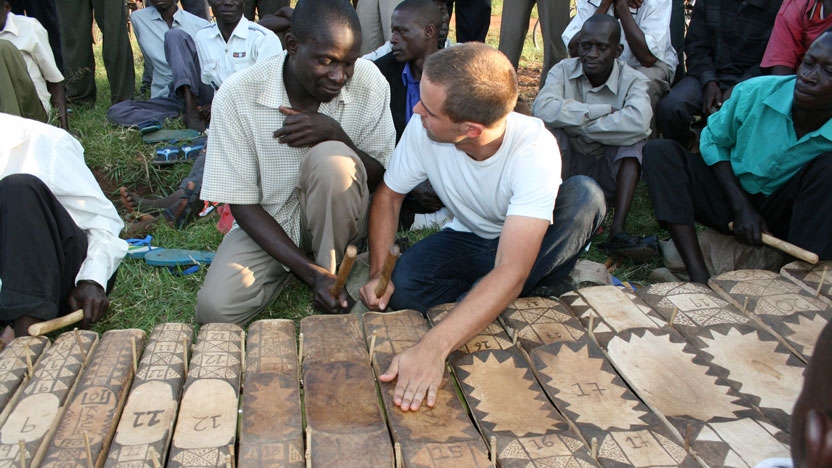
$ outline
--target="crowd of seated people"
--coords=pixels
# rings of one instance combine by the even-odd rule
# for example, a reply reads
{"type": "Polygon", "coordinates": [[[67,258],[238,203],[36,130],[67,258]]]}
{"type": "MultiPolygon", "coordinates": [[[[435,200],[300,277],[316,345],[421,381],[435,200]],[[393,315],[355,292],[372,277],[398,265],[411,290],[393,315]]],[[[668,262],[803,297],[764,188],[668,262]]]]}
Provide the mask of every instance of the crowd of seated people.
{"type": "MultiPolygon", "coordinates": [[[[333,314],[350,306],[346,293],[334,297],[330,291],[347,245],[368,238],[372,276],[360,297],[370,308],[422,308],[435,292],[437,273],[426,269],[469,250],[475,268],[461,267],[441,299],[459,300],[461,309],[482,313],[450,315],[459,327],[455,334],[434,338],[443,348],[481,329],[496,303],[555,288],[599,229],[607,208],[612,214],[603,250],[641,262],[659,254],[656,237],[627,232],[626,221],[638,183],[645,180],[658,223],[670,233],[692,281],[706,283],[710,276],[696,234],[695,222],[729,235],[746,244],[759,245],[768,233],[832,260],[832,217],[816,215],[831,207],[832,150],[832,0],[695,0],[688,25],[674,12],[681,0],[577,0],[574,19],[555,18],[569,0],[547,2],[545,65],[537,97],[521,116],[515,71],[519,64],[516,31],[506,31],[499,50],[478,44],[450,44],[447,38],[455,3],[457,42],[481,41],[488,28],[490,2],[341,0],[260,1],[246,0],[150,1],[129,16],[150,84],[150,99],[138,99],[125,11],[94,0],[58,1],[58,20],[47,27],[17,12],[18,2],[2,1],[0,32],[0,127],[14,135],[0,139],[0,316],[3,341],[26,333],[27,325],[83,308],[87,325],[103,317],[125,248],[123,222],[85,165],[82,146],[70,133],[71,107],[93,105],[97,97],[88,35],[93,16],[103,35],[102,53],[110,87],[109,121],[124,126],[182,118],[186,127],[207,134],[207,143],[188,177],[164,198],[147,198],[122,187],[121,202],[128,211],[160,210],[161,214],[127,226],[130,234],[144,232],[162,220],[180,226],[203,199],[226,204],[235,221],[219,248],[197,297],[196,320],[245,324],[273,300],[290,272],[311,287],[317,308],[333,314]],[[409,227],[414,215],[444,208],[452,219],[443,230],[412,246],[382,297],[371,294],[391,232],[409,227]],[[683,45],[671,39],[680,28],[687,29],[683,45]],[[676,73],[682,56],[685,73],[676,73]]],[[[384,377],[421,375],[429,389],[436,366],[403,353],[384,377]]],[[[399,403],[404,410],[432,404],[430,391],[399,403]]],[[[30,0],[21,11],[34,17],[39,11],[30,0]]],[[[523,8],[509,24],[525,21],[523,8]]]]}

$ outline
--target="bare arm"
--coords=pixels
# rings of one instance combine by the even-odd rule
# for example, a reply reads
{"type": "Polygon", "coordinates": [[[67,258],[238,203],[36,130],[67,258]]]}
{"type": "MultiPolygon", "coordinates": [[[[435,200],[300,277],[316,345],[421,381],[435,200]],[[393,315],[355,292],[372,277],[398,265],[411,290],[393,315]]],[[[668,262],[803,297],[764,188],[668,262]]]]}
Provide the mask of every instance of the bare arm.
{"type": "Polygon", "coordinates": [[[47,89],[51,95],[51,100],[52,106],[58,109],[58,115],[61,128],[68,131],[69,129],[66,105],[66,101],[64,85],[63,81],[55,83],[46,81],[47,89]]]}
{"type": "Polygon", "coordinates": [[[280,111],[287,115],[283,127],[274,132],[273,136],[281,142],[293,147],[313,146],[324,141],[341,141],[356,152],[366,169],[368,186],[371,192],[375,190],[383,176],[384,168],[381,163],[357,147],[338,122],[328,116],[315,112],[302,112],[286,107],[280,107],[280,111]]]}
{"type": "Polygon", "coordinates": [[[268,214],[260,205],[230,205],[232,213],[240,226],[261,248],[278,261],[289,268],[313,289],[315,304],[328,313],[337,313],[348,306],[346,292],[342,292],[338,299],[332,298],[329,290],[336,280],[334,275],[322,267],[309,260],[305,254],[291,239],[273,217],[268,214]]]}
{"type": "Polygon", "coordinates": [[[649,49],[643,32],[639,27],[629,10],[629,4],[628,0],[615,0],[615,6],[616,12],[624,32],[625,38],[633,54],[642,66],[648,67],[652,67],[658,60],[649,49]]]}
{"type": "Polygon", "coordinates": [[[789,75],[794,75],[796,72],[796,70],[792,68],[785,65],[776,65],[770,68],[770,75],[780,75],[784,76],[789,75]]]}
{"type": "Polygon", "coordinates": [[[395,289],[394,285],[391,280],[384,295],[380,298],[375,295],[375,288],[379,280],[379,276],[387,253],[394,242],[401,205],[405,195],[393,191],[382,181],[374,195],[369,218],[369,235],[370,273],[369,280],[360,290],[362,301],[372,310],[385,310],[395,289]]]}
{"type": "Polygon", "coordinates": [[[485,276],[476,285],[445,319],[425,334],[417,344],[393,358],[389,368],[378,379],[383,382],[389,382],[398,377],[394,395],[394,403],[404,411],[417,411],[425,397],[428,407],[436,405],[436,396],[443,377],[445,360],[452,351],[467,342],[494,320],[510,302],[518,297],[533,266],[549,223],[545,220],[519,216],[509,216],[505,222],[498,246],[494,268],[485,276]]]}

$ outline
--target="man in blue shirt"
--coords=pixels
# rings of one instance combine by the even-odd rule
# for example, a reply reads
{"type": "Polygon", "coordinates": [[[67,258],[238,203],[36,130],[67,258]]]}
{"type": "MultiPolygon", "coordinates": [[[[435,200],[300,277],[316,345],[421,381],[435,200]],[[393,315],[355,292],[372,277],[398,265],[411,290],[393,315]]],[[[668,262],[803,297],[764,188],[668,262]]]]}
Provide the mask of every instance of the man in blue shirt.
{"type": "Polygon", "coordinates": [[[832,259],[832,217],[828,216],[832,205],[829,186],[832,181],[832,43],[832,30],[828,30],[812,44],[795,76],[784,77],[770,76],[751,79],[737,85],[730,99],[724,103],[721,110],[710,117],[700,140],[701,157],[693,154],[675,142],[666,139],[653,142],[644,147],[644,171],[657,219],[671,234],[693,282],[707,283],[709,276],[695,232],[694,222],[698,221],[723,233],[729,233],[728,222],[734,222],[734,235],[739,241],[760,246],[762,233],[768,233],[816,253],[823,259],[832,259]]]}

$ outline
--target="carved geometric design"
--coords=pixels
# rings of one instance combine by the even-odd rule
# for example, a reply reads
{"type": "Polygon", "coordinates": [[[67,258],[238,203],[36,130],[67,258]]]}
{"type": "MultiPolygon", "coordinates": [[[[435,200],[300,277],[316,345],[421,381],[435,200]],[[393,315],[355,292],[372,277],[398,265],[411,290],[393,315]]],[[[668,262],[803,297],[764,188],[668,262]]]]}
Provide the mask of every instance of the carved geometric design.
{"type": "Polygon", "coordinates": [[[0,419],[0,425],[8,414],[7,407],[24,379],[28,369],[27,358],[28,352],[28,360],[33,366],[37,364],[41,354],[49,345],[49,341],[45,336],[33,337],[27,336],[14,339],[0,353],[0,409],[4,410],[0,419]]]}
{"type": "Polygon", "coordinates": [[[800,261],[796,261],[786,265],[780,269],[780,273],[795,283],[809,293],[825,301],[827,304],[832,305],[832,261],[822,261],[815,265],[800,261]]]}
{"type": "Polygon", "coordinates": [[[584,331],[575,319],[561,303],[553,299],[531,297],[516,299],[509,306],[500,316],[501,321],[511,334],[517,336],[518,342],[528,343],[523,346],[529,349],[556,341],[571,340],[577,340],[584,336],[584,331]]]}

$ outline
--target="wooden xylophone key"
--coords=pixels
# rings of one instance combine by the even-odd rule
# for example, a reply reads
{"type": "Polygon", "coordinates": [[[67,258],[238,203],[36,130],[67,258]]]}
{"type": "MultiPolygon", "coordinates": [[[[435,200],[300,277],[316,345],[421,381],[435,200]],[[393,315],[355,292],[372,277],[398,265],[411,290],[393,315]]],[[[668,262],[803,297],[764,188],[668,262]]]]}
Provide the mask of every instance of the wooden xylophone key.
{"type": "Polygon", "coordinates": [[[4,422],[19,396],[19,392],[31,376],[29,366],[37,363],[43,351],[49,347],[49,340],[44,337],[35,337],[27,336],[14,339],[0,352],[0,426],[4,422]]]}
{"type": "Polygon", "coordinates": [[[85,363],[85,359],[98,341],[98,335],[90,331],[80,331],[76,334],[71,332],[60,335],[50,347],[45,351],[35,367],[33,376],[23,388],[21,396],[16,405],[12,405],[11,412],[0,430],[0,466],[19,466],[21,443],[28,466],[38,466],[43,457],[47,444],[65,408],[65,404],[85,363]]]}
{"type": "Polygon", "coordinates": [[[806,291],[830,305],[832,305],[832,261],[823,261],[814,265],[800,261],[796,261],[783,266],[779,273],[802,288],[806,291]]]}
{"type": "Polygon", "coordinates": [[[246,359],[243,379],[242,416],[239,445],[239,458],[237,466],[241,468],[269,467],[282,468],[303,468],[304,462],[303,427],[297,363],[297,348],[294,322],[290,320],[262,320],[252,323],[249,327],[246,350],[246,359]]]}
{"type": "Polygon", "coordinates": [[[832,317],[832,306],[814,296],[797,285],[776,273],[763,270],[740,270],[722,274],[711,278],[709,284],[720,296],[745,312],[753,319],[768,327],[770,331],[780,338],[782,342],[791,348],[805,363],[811,355],[820,332],[832,317]]]}
{"type": "Polygon", "coordinates": [[[109,331],[104,334],[79,378],[76,388],[58,425],[55,435],[48,448],[41,466],[53,468],[71,466],[88,466],[90,457],[94,466],[102,466],[111,440],[120,416],[134,374],[132,366],[133,358],[133,342],[141,350],[145,339],[145,334],[142,330],[131,329],[109,331]]]}
{"type": "MultiPolygon", "coordinates": [[[[435,408],[430,408],[423,404],[418,411],[405,413],[393,404],[393,394],[396,382],[380,383],[382,399],[388,416],[388,423],[394,442],[400,443],[403,461],[397,460],[397,466],[405,466],[409,468],[424,467],[449,466],[456,468],[477,467],[493,467],[482,439],[465,412],[457,396],[452,382],[446,377],[439,388],[435,408]]],[[[364,315],[364,333],[368,346],[372,336],[376,335],[373,364],[375,370],[378,375],[387,369],[394,355],[414,345],[427,330],[427,322],[419,311],[405,310],[391,313],[368,313],[364,315]]]]}
{"type": "Polygon", "coordinates": [[[142,357],[120,421],[106,461],[106,467],[134,468],[138,466],[154,468],[153,454],[157,455],[160,464],[164,464],[176,416],[179,398],[185,378],[185,368],[190,344],[193,339],[193,328],[187,324],[169,323],[158,325],[153,329],[142,357]]]}
{"type": "Polygon", "coordinates": [[[710,289],[695,283],[661,283],[638,290],[638,295],[662,317],[669,318],[674,310],[678,311],[673,327],[694,347],[705,356],[710,357],[710,363],[720,376],[727,376],[725,382],[737,391],[748,396],[750,403],[756,407],[781,430],[788,432],[790,428],[790,415],[801,388],[805,365],[771,334],[763,329],[710,289]]]}
{"type": "MultiPolygon", "coordinates": [[[[527,359],[513,343],[503,328],[495,321],[466,344],[451,354],[448,359],[468,405],[481,432],[489,444],[493,460],[502,468],[537,466],[600,466],[591,456],[585,442],[563,419],[548,399],[538,383],[527,359]]],[[[445,304],[430,309],[427,314],[433,324],[440,323],[455,304],[445,304]]]]}
{"type": "Polygon", "coordinates": [[[167,464],[170,468],[201,467],[225,467],[229,456],[234,456],[231,450],[236,440],[238,398],[242,370],[241,365],[244,342],[244,332],[240,327],[232,324],[221,324],[214,323],[201,326],[189,367],[167,464]]]}
{"type": "Polygon", "coordinates": [[[602,349],[625,381],[631,386],[636,394],[675,428],[677,440],[683,440],[708,466],[753,466],[763,458],[788,456],[787,434],[775,427],[751,402],[748,397],[739,393],[727,382],[725,373],[711,363],[710,357],[692,346],[633,293],[609,286],[582,289],[561,297],[585,324],[590,316],[596,318],[595,336],[602,349]]]}
{"type": "Polygon", "coordinates": [[[637,467],[660,466],[698,466],[696,460],[688,454],[672,430],[664,425],[659,416],[641,402],[630,390],[598,347],[583,330],[577,319],[561,304],[554,300],[538,298],[522,298],[514,301],[501,316],[502,320],[532,339],[518,340],[531,355],[534,369],[543,388],[550,396],[555,405],[590,445],[591,450],[603,466],[627,465],[637,467]]]}
{"type": "Polygon", "coordinates": [[[326,467],[343,465],[347,459],[352,466],[393,466],[392,445],[379,402],[372,369],[368,363],[369,359],[358,316],[350,315],[309,316],[301,320],[301,331],[304,337],[303,352],[303,368],[304,404],[307,426],[312,438],[309,442],[311,467],[326,467]]]}

